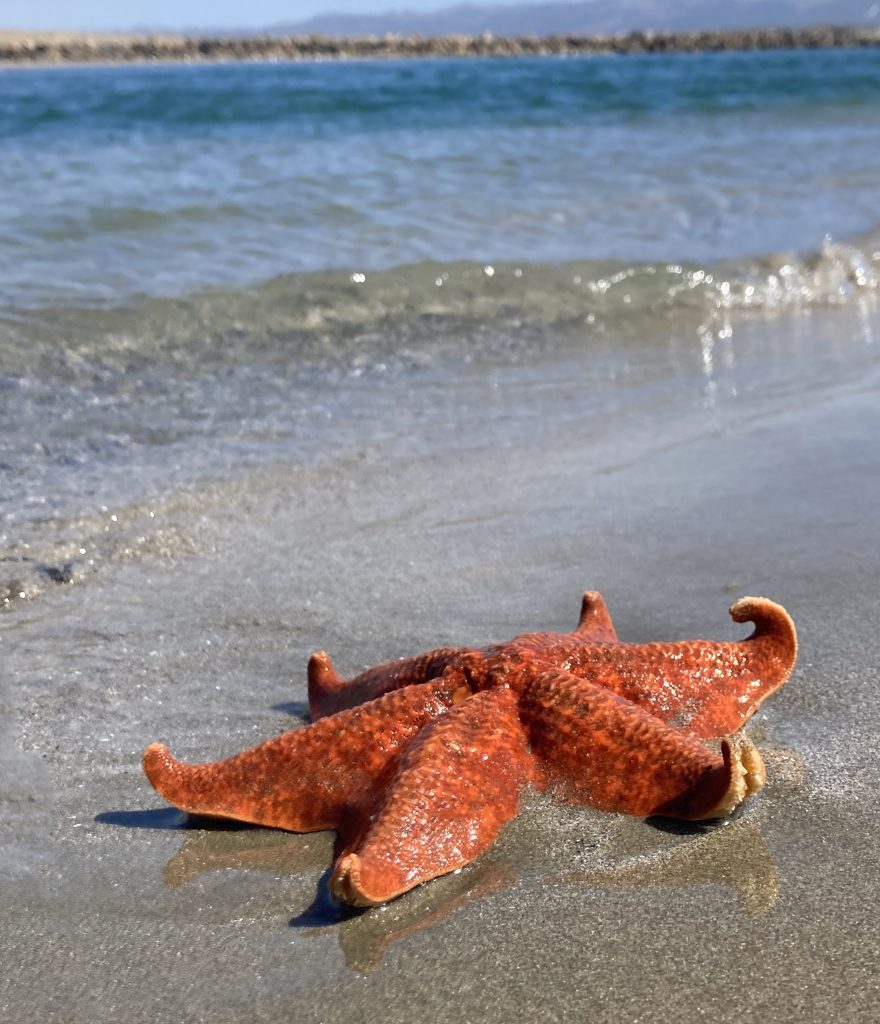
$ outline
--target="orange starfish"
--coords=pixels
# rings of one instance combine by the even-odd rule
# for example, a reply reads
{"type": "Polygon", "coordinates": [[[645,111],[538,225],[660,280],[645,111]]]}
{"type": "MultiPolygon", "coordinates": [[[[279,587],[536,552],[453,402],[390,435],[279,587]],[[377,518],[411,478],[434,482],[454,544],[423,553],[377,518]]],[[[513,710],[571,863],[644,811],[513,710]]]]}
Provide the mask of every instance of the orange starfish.
{"type": "Polygon", "coordinates": [[[142,764],[151,783],[169,802],[188,812],[302,832],[337,829],[343,844],[329,883],[336,897],[362,907],[386,902],[423,882],[468,864],[492,844],[505,823],[517,815],[521,793],[528,783],[600,809],[642,816],[664,815],[693,820],[722,817],[764,785],[764,765],[752,743],[737,731],[792,672],[797,652],[796,630],[784,608],[764,598],[743,597],[729,609],[735,622],[755,622],[754,633],[742,642],[619,643],[606,606],[598,592],[585,593],[578,627],[571,633],[530,633],[484,649],[443,648],[369,669],[348,682],[338,676],[325,652],[313,655],[307,668],[312,725],[284,734],[223,761],[202,765],[182,765],[159,743],[146,749],[142,764]],[[701,741],[721,737],[720,754],[701,741]]]}

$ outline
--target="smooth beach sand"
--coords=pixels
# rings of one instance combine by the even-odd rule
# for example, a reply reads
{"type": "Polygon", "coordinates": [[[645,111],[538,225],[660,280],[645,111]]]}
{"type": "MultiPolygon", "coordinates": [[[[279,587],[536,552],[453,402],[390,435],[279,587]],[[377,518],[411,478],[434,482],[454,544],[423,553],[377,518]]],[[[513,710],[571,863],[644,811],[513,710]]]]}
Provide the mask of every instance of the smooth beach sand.
{"type": "Polygon", "coordinates": [[[878,787],[877,613],[880,572],[880,315],[867,308],[735,323],[730,343],[707,349],[687,340],[651,353],[632,344],[600,372],[589,353],[403,376],[385,385],[353,380],[343,398],[363,440],[308,468],[289,463],[204,487],[193,497],[156,504],[156,520],[193,540],[186,555],[122,560],[81,583],[54,587],[0,617],[3,652],[0,819],[0,1018],[10,1024],[161,1022],[560,1021],[867,1022],[877,1019],[880,877],[874,802],[878,787]],[[793,680],[764,706],[748,728],[768,762],[768,786],[737,818],[713,829],[661,826],[532,799],[490,853],[462,872],[422,887],[386,908],[347,918],[325,896],[333,838],[189,823],[155,796],[138,768],[142,747],[161,738],[186,760],[215,759],[288,728],[304,713],[306,656],[325,647],[343,671],[448,643],[483,643],[527,629],[571,627],[586,587],[603,591],[623,640],[740,636],[726,609],[741,594],[761,594],[784,603],[798,626],[802,651],[793,680]]]}

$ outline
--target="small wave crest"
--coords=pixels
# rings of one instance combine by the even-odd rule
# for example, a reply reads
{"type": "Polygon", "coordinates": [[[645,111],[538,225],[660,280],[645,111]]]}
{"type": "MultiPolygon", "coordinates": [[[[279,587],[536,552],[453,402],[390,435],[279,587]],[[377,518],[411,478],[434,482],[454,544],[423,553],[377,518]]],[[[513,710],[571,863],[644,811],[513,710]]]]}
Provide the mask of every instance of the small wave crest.
{"type": "Polygon", "coordinates": [[[0,370],[4,375],[73,376],[139,372],[152,365],[171,364],[186,372],[203,372],[214,366],[275,363],[303,368],[355,367],[429,361],[455,355],[487,356],[533,327],[579,325],[581,341],[593,331],[645,334],[660,319],[666,328],[677,320],[685,332],[722,329],[727,318],[738,313],[770,315],[800,309],[844,305],[876,297],[880,288],[880,229],[860,238],[841,243],[828,239],[810,255],[779,254],[710,265],[679,263],[629,264],[594,260],[556,264],[503,263],[493,264],[422,262],[374,272],[354,270],[284,275],[254,287],[209,291],[183,298],[143,298],[119,308],[72,307],[0,311],[0,370]]]}

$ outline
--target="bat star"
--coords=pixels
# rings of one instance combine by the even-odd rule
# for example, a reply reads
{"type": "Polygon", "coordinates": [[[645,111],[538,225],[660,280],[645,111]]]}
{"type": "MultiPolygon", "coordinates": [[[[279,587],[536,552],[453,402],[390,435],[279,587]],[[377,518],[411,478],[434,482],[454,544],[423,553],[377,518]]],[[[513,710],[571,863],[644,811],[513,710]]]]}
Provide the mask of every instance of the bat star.
{"type": "Polygon", "coordinates": [[[494,842],[503,826],[517,814],[524,788],[529,784],[590,807],[640,816],[662,815],[692,820],[723,817],[764,785],[763,759],[748,738],[738,732],[763,701],[790,677],[797,655],[796,629],[784,608],[764,598],[743,597],[729,609],[734,621],[755,623],[747,640],[631,644],[619,642],[604,600],[597,592],[586,592],[578,627],[570,633],[536,632],[481,649],[445,648],[374,667],[347,681],[337,675],[326,652],[313,654],[307,670],[312,722],[217,763],[189,766],[174,759],[163,744],[153,744],[144,752],[143,767],[150,782],[166,800],[187,812],[301,832],[337,829],[341,843],[329,886],[337,897],[356,906],[377,905],[474,860],[494,842]],[[704,742],[720,738],[720,752],[704,742]]]}

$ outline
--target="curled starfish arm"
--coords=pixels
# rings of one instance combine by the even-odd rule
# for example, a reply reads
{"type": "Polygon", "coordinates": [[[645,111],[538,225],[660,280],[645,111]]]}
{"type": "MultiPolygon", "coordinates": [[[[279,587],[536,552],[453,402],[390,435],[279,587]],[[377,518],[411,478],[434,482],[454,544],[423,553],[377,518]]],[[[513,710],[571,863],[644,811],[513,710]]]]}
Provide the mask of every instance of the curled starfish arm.
{"type": "Polygon", "coordinates": [[[507,688],[472,695],[445,716],[427,727],[402,756],[390,787],[371,815],[363,834],[337,859],[330,884],[335,896],[357,906],[370,906],[390,900],[420,883],[457,869],[473,860],[493,843],[504,824],[517,814],[522,787],[531,777],[532,763],[517,714],[515,697],[507,688]]]}
{"type": "Polygon", "coordinates": [[[423,687],[409,687],[299,730],[287,732],[230,758],[209,764],[189,765],[177,761],[163,744],[153,743],[143,755],[143,768],[151,784],[170,803],[187,812],[302,832],[334,828],[354,817],[369,800],[377,780],[417,733],[433,719],[447,712],[453,701],[449,685],[439,682],[423,687]]]}
{"type": "Polygon", "coordinates": [[[710,739],[735,732],[751,717],[763,702],[789,679],[796,663],[798,648],[795,626],[787,611],[780,605],[762,597],[742,597],[728,609],[732,618],[737,623],[753,622],[755,628],[747,639],[731,646],[736,652],[727,665],[723,664],[728,651],[722,653],[721,672],[714,671],[709,694],[704,694],[687,728],[695,735],[710,739]]]}
{"type": "Polygon", "coordinates": [[[520,712],[532,750],[544,774],[544,782],[559,787],[569,798],[602,810],[622,812],[638,816],[662,815],[694,820],[724,816],[763,785],[764,771],[760,756],[747,738],[738,736],[723,740],[720,756],[694,738],[667,725],[633,703],[594,684],[563,672],[550,672],[538,676],[521,697],[520,712]]]}
{"type": "Polygon", "coordinates": [[[417,657],[396,660],[369,669],[349,680],[340,677],[333,666],[329,655],[323,651],[313,653],[308,664],[308,695],[311,718],[315,720],[361,704],[408,685],[420,684],[439,677],[455,657],[461,653],[462,649],[449,647],[436,649],[417,657]]]}
{"type": "Polygon", "coordinates": [[[763,598],[744,597],[731,606],[730,613],[735,622],[755,622],[755,630],[747,639],[734,642],[690,641],[669,643],[590,645],[573,650],[564,667],[579,677],[601,683],[605,688],[636,703],[660,719],[702,738],[718,738],[738,731],[765,699],[790,677],[797,655],[797,637],[791,618],[782,606],[763,598]]]}

